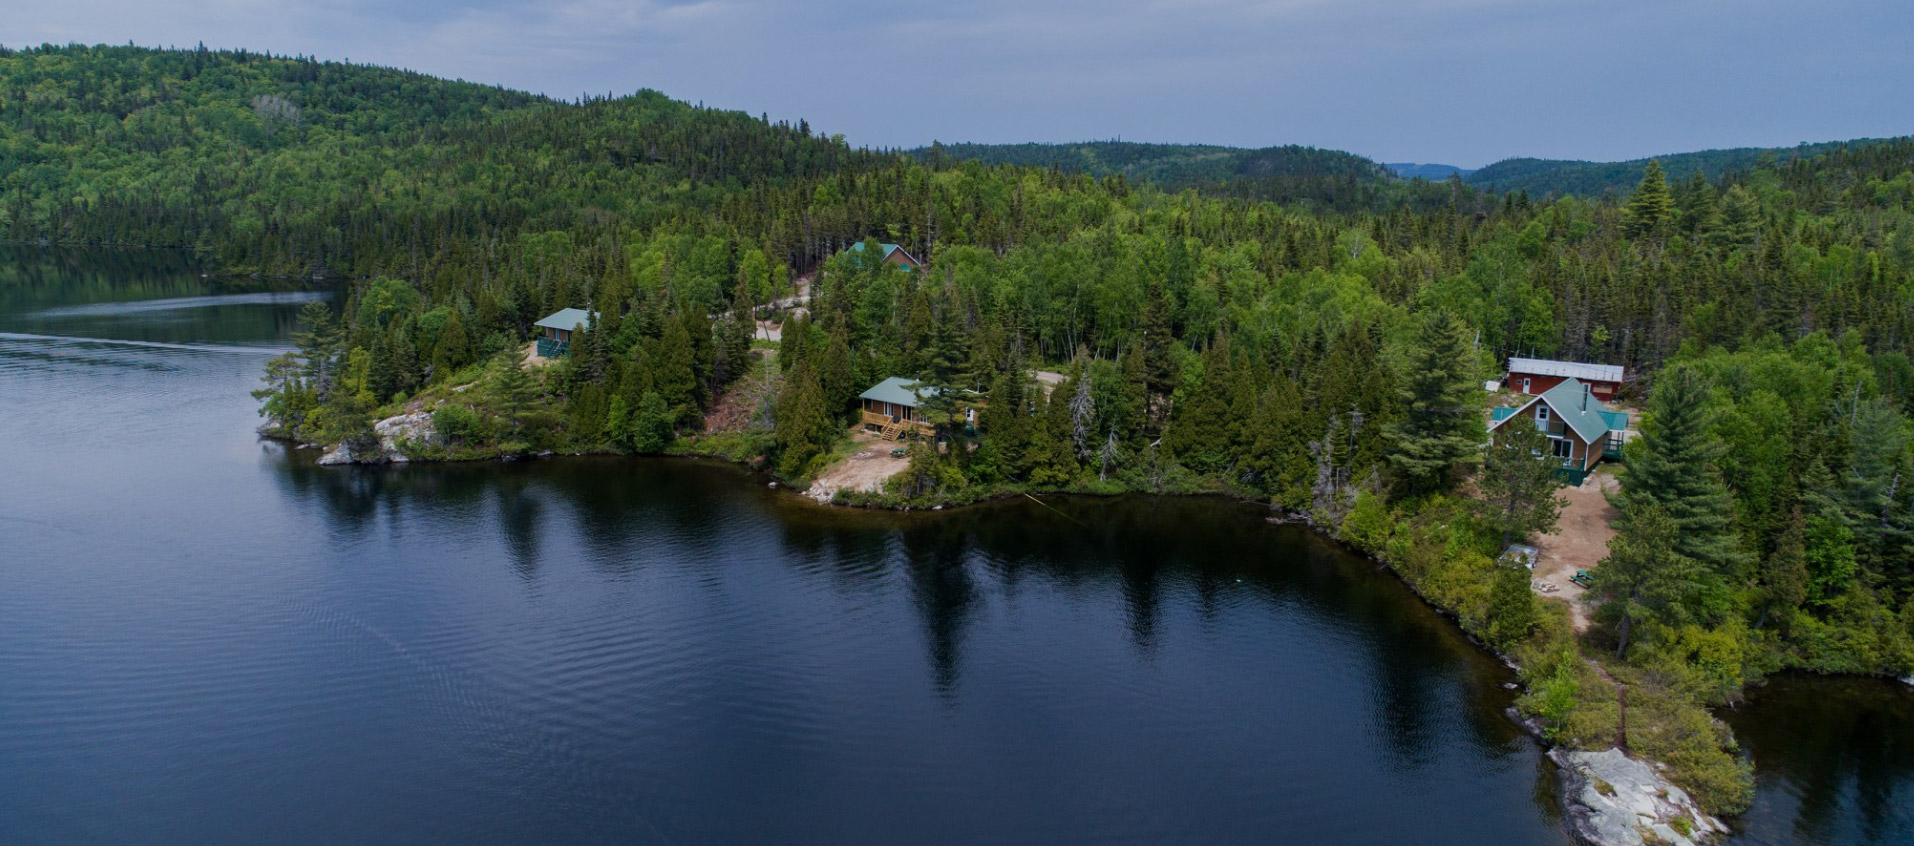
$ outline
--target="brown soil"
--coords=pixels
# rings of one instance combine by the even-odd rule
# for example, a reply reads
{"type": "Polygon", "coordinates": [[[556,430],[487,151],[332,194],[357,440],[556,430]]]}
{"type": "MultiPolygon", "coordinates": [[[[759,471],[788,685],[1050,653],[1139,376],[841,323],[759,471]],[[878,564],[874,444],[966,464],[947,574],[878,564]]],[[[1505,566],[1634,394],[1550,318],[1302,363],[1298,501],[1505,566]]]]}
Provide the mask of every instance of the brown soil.
{"type": "Polygon", "coordinates": [[[1534,585],[1544,597],[1564,599],[1568,604],[1573,628],[1579,634],[1589,627],[1589,609],[1584,604],[1584,588],[1570,580],[1577,570],[1593,570],[1598,562],[1607,555],[1607,543],[1616,533],[1613,524],[1620,512],[1607,502],[1605,494],[1620,489],[1616,478],[1604,469],[1589,475],[1582,485],[1560,490],[1568,504],[1563,508],[1555,531],[1537,538],[1536,545],[1540,553],[1534,573],[1534,585]]]}
{"type": "Polygon", "coordinates": [[[837,490],[868,491],[880,490],[885,481],[908,467],[909,458],[892,458],[890,451],[902,445],[897,442],[885,441],[861,428],[852,436],[857,448],[853,454],[827,468],[817,476],[805,494],[820,502],[828,503],[837,490]]]}
{"type": "MultiPolygon", "coordinates": [[[[776,388],[775,366],[767,374],[765,366],[760,359],[754,366],[752,372],[744,375],[723,391],[704,418],[703,432],[710,433],[744,431],[755,425],[767,423],[758,417],[776,388]]],[[[755,351],[761,359],[764,351],[755,351]]]]}

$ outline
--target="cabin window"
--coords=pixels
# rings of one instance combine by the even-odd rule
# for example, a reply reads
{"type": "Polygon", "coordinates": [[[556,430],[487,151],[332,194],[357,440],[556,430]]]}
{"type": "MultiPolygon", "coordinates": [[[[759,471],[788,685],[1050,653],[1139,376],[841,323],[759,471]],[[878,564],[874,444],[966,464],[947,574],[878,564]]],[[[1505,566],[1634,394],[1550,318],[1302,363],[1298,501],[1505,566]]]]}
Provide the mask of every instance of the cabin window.
{"type": "Polygon", "coordinates": [[[1568,459],[1572,458],[1573,446],[1572,442],[1566,439],[1554,439],[1552,442],[1552,449],[1554,457],[1564,459],[1568,459]]]}
{"type": "Polygon", "coordinates": [[[1546,405],[1538,405],[1536,415],[1537,421],[1546,422],[1550,419],[1550,408],[1546,405]]]}

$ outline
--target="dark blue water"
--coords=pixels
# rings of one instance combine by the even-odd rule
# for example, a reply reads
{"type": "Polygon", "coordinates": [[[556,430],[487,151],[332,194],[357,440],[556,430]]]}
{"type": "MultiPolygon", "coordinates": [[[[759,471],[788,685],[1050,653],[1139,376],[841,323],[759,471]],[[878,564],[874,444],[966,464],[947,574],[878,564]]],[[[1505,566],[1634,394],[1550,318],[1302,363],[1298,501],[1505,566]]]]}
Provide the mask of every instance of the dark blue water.
{"type": "MultiPolygon", "coordinates": [[[[211,283],[168,254],[0,253],[0,766],[0,840],[9,843],[982,843],[1563,843],[1546,762],[1501,716],[1512,677],[1381,571],[1246,505],[1202,499],[1050,500],[905,516],[817,507],[732,467],[682,461],[586,459],[373,470],[321,468],[255,436],[250,390],[311,292],[211,283]]],[[[1869,770],[1883,774],[1904,837],[1909,752],[1869,770]]]]}

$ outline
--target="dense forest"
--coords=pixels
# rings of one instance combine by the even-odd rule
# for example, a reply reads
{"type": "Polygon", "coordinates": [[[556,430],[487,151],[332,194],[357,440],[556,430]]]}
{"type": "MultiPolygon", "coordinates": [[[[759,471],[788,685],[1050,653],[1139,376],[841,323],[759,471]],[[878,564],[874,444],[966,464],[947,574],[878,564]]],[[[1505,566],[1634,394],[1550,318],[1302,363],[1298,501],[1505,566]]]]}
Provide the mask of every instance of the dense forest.
{"type": "Polygon", "coordinates": [[[1020,165],[1102,177],[1120,175],[1133,182],[1146,182],[1167,191],[1196,190],[1208,194],[1240,197],[1339,210],[1375,207],[1403,195],[1400,185],[1392,189],[1390,171],[1371,160],[1345,152],[1292,145],[1253,149],[1206,145],[1105,141],[1068,144],[938,144],[910,152],[926,162],[948,158],[992,164],[1020,165]]]}
{"type": "Polygon", "coordinates": [[[912,447],[910,468],[866,504],[919,505],[1046,490],[1220,492],[1269,500],[1390,563],[1415,589],[1522,664],[1528,710],[1561,743],[1626,747],[1660,761],[1715,810],[1746,807],[1749,766],[1707,710],[1778,669],[1904,674],[1914,670],[1914,359],[1914,141],[1881,142],[1670,180],[1651,162],[1624,198],[1486,194],[1459,181],[1381,185],[1355,202],[1165,188],[1124,175],[867,151],[798,126],[678,103],[656,93],[568,103],[388,70],[250,53],[67,47],[0,54],[0,232],[13,240],[182,246],[224,272],[337,276],[351,286],[343,315],[313,304],[295,352],[274,360],[260,395],[274,431],[313,442],[367,442],[376,417],[427,407],[441,442],[418,446],[428,458],[558,451],[723,452],[801,483],[842,448],[860,390],[891,375],[936,388],[937,440],[912,447]],[[1558,603],[1538,602],[1522,569],[1496,563],[1501,546],[1553,523],[1551,469],[1514,436],[1484,450],[1485,380],[1514,352],[1627,365],[1645,422],[1622,467],[1622,532],[1597,574],[1598,626],[1576,638],[1558,603]],[[599,314],[556,366],[527,368],[519,355],[535,319],[565,306],[599,314]],[[881,261],[878,242],[900,243],[929,264],[921,273],[881,261]],[[780,343],[759,339],[753,317],[783,317],[780,343]],[[1064,375],[1048,389],[1028,375],[1039,366],[1064,375]],[[809,308],[786,312],[801,287],[809,308]]]}
{"type": "MultiPolygon", "coordinates": [[[[1472,185],[1489,192],[1524,192],[1537,197],[1553,194],[1586,196],[1625,195],[1641,180],[1650,159],[1609,162],[1509,158],[1470,172],[1463,178],[1472,185]]],[[[1719,180],[1729,173],[1768,169],[1789,161],[1882,142],[1876,138],[1840,142],[1806,143],[1794,147],[1721,149],[1663,155],[1654,159],[1671,178],[1680,179],[1699,172],[1706,180],[1719,180]]]]}

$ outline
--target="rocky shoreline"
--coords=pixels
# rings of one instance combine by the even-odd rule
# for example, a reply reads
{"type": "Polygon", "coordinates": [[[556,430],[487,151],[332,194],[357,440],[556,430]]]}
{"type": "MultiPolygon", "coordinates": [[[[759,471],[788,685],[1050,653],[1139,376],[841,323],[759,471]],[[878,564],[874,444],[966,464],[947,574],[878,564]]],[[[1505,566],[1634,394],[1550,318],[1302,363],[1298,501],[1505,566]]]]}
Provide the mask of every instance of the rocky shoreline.
{"type": "Polygon", "coordinates": [[[1645,846],[1649,844],[1696,845],[1729,833],[1725,824],[1701,811],[1685,791],[1669,782],[1650,764],[1631,757],[1617,747],[1597,752],[1567,750],[1559,747],[1549,751],[1548,756],[1560,769],[1558,783],[1571,833],[1590,846],[1645,846]]]}

